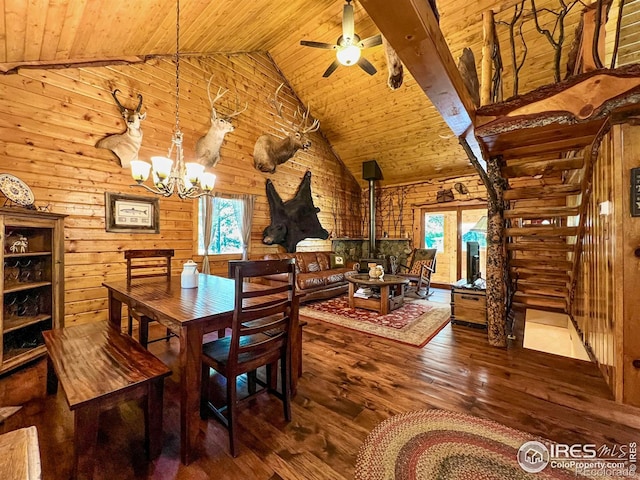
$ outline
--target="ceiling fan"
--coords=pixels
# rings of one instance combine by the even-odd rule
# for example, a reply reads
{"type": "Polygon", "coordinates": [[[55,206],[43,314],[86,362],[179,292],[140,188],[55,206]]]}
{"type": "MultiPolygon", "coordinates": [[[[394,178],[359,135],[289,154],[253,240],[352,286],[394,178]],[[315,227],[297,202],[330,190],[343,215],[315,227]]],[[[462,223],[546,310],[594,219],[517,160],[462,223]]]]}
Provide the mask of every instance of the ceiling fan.
{"type": "Polygon", "coordinates": [[[328,77],[336,70],[339,65],[350,66],[356,64],[370,75],[376,74],[377,70],[368,60],[361,56],[361,50],[382,44],[382,38],[380,34],[369,37],[363,40],[354,32],[354,10],[351,4],[352,0],[346,0],[346,4],[343,9],[342,28],[342,35],[337,39],[336,44],[331,44],[320,42],[301,40],[300,45],[324,49],[331,49],[336,51],[336,60],[327,68],[322,77],[328,77]]]}

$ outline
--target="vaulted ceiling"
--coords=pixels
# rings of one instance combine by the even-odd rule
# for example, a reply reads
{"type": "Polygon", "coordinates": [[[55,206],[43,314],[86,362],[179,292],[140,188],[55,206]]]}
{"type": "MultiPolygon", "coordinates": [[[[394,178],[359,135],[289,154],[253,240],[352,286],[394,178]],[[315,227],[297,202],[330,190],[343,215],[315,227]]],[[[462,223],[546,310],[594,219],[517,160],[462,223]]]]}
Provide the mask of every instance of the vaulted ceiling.
{"type": "MultiPolygon", "coordinates": [[[[321,121],[321,130],[337,154],[356,178],[361,179],[361,163],[375,158],[381,167],[387,185],[469,174],[475,172],[458,142],[426,95],[407,71],[403,87],[393,92],[386,84],[386,63],[382,45],[364,50],[364,55],[379,71],[372,77],[357,67],[339,67],[328,79],[321,76],[335,57],[332,51],[300,46],[301,39],[332,43],[340,36],[343,0],[253,0],[249,2],[226,0],[180,0],[180,49],[183,54],[238,53],[257,51],[268,52],[300,99],[311,107],[311,114],[321,121]]],[[[0,23],[0,68],[6,71],[24,64],[69,64],[74,62],[130,60],[149,55],[164,55],[175,53],[176,0],[30,0],[5,0],[0,8],[4,8],[4,21],[0,23]]],[[[441,0],[437,2],[441,19],[440,25],[455,60],[465,47],[471,47],[479,66],[482,44],[482,11],[492,8],[500,21],[509,22],[518,0],[441,0]]],[[[520,75],[520,93],[553,81],[551,66],[552,49],[543,36],[537,34],[530,14],[523,27],[528,49],[527,62],[520,75]]],[[[380,33],[360,3],[355,0],[355,31],[363,38],[380,33]]],[[[623,38],[628,52],[637,52],[636,13],[628,14],[631,27],[623,38]]],[[[565,30],[570,44],[581,7],[577,5],[566,19],[565,30]]],[[[500,26],[504,68],[510,69],[506,26],[500,26]]],[[[535,6],[557,8],[558,0],[538,0],[535,6]]],[[[637,11],[640,0],[628,0],[624,10],[637,11]]],[[[513,81],[505,79],[505,97],[510,97],[513,81]]],[[[540,19],[550,25],[553,20],[548,14],[540,19]]],[[[526,0],[525,12],[532,2],[526,0]]]]}

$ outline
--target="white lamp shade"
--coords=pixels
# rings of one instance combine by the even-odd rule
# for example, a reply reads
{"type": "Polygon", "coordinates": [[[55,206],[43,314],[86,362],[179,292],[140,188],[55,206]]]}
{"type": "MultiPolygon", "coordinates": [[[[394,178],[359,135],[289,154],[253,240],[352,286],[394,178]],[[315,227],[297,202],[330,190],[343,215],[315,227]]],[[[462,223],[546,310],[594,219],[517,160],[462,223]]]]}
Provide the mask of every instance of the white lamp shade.
{"type": "Polygon", "coordinates": [[[166,157],[156,156],[151,157],[154,172],[160,180],[162,180],[169,177],[173,163],[173,160],[166,157]]]}
{"type": "Polygon", "coordinates": [[[360,58],[361,52],[360,48],[354,45],[349,45],[345,47],[338,50],[336,54],[338,60],[342,65],[346,66],[350,66],[356,64],[360,58]]]}
{"type": "Polygon", "coordinates": [[[186,174],[183,179],[184,187],[185,190],[187,191],[193,188],[194,188],[194,184],[191,182],[187,176],[186,174]]]}
{"type": "Polygon", "coordinates": [[[208,172],[204,172],[201,177],[200,180],[200,185],[203,191],[207,191],[208,192],[214,189],[216,179],[216,175],[212,173],[208,172]]]}
{"type": "Polygon", "coordinates": [[[188,179],[190,183],[194,184],[197,183],[203,174],[205,169],[204,165],[197,163],[190,162],[185,164],[186,170],[186,179],[188,179]]]}
{"type": "Polygon", "coordinates": [[[138,182],[143,182],[148,179],[151,167],[151,164],[147,162],[139,160],[132,160],[130,163],[131,169],[131,173],[134,180],[138,182]]]}

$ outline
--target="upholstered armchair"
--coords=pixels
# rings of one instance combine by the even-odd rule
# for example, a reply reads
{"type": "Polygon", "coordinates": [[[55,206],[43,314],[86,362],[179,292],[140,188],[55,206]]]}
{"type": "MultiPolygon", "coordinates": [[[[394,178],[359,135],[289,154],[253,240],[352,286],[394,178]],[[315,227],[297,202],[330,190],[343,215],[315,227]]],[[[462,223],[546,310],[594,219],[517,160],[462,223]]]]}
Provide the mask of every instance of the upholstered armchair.
{"type": "Polygon", "coordinates": [[[414,249],[409,258],[408,265],[399,264],[397,275],[410,279],[410,283],[406,288],[407,293],[413,292],[420,297],[426,298],[432,293],[430,290],[431,274],[436,271],[436,249],[414,249]]]}

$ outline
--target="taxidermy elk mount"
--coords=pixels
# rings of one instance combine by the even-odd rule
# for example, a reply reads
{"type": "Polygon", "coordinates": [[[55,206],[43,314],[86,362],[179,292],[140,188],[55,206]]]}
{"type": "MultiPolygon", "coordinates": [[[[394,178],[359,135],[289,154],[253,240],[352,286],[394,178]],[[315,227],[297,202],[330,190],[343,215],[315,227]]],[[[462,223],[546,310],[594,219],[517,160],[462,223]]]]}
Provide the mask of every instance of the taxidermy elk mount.
{"type": "Polygon", "coordinates": [[[139,124],[146,118],[146,113],[142,114],[140,112],[143,102],[143,98],[141,94],[137,95],[139,102],[135,110],[130,110],[124,107],[117,98],[120,89],[116,89],[111,93],[114,99],[126,124],[127,129],[124,133],[110,135],[100,140],[96,144],[96,148],[103,148],[111,150],[118,158],[123,168],[128,168],[131,161],[138,159],[138,152],[142,142],[143,133],[139,124]]]}
{"type": "Polygon", "coordinates": [[[220,159],[219,152],[226,133],[232,132],[235,129],[230,120],[247,109],[248,104],[241,110],[237,110],[227,116],[218,116],[214,104],[228,92],[227,88],[224,90],[220,86],[215,97],[212,100],[210,87],[213,76],[210,77],[207,87],[207,91],[211,109],[211,125],[206,134],[198,139],[195,146],[195,150],[197,162],[209,167],[214,167],[220,159]]]}
{"type": "Polygon", "coordinates": [[[322,228],[317,216],[320,209],[314,206],[311,194],[311,172],[307,170],[294,197],[290,200],[283,202],[270,179],[266,180],[266,192],[271,214],[271,224],[263,230],[263,243],[269,245],[278,244],[284,246],[287,252],[295,252],[296,246],[300,241],[306,238],[316,238],[327,239],[329,235],[328,231],[322,228]]]}
{"type": "MultiPolygon", "coordinates": [[[[317,131],[320,125],[319,120],[314,120],[311,124],[307,126],[307,122],[309,117],[309,108],[303,113],[299,108],[294,115],[294,121],[287,122],[291,124],[293,132],[288,134],[283,128],[282,131],[286,136],[281,139],[275,137],[269,134],[264,134],[259,137],[255,143],[253,155],[255,168],[266,173],[274,173],[277,166],[289,160],[299,149],[306,150],[311,146],[311,141],[307,139],[307,134],[317,131]],[[297,124],[295,120],[299,114],[300,120],[297,124]]],[[[277,97],[284,84],[283,82],[277,89],[271,102],[277,113],[280,117],[284,119],[282,112],[282,103],[278,101],[277,97]]]]}

